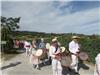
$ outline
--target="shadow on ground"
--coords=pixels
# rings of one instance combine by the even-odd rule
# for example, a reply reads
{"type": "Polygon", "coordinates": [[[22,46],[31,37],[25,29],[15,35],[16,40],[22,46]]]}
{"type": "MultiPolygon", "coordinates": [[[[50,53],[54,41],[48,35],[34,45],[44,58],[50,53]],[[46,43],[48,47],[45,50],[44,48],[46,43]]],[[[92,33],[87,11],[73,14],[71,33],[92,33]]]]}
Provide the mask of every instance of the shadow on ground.
{"type": "MultiPolygon", "coordinates": [[[[79,75],[81,74],[74,72],[76,71],[67,67],[63,67],[63,69],[62,74],[65,75],[79,75]]],[[[80,61],[78,65],[78,72],[81,68],[85,70],[89,70],[89,67],[82,62],[84,61],[80,61]]]]}
{"type": "Polygon", "coordinates": [[[87,70],[89,70],[89,68],[85,63],[84,65],[83,61],[80,61],[78,65],[78,72],[82,67],[82,69],[87,70]]]}
{"type": "Polygon", "coordinates": [[[1,70],[8,69],[6,68],[14,67],[22,63],[20,62],[13,62],[15,63],[11,63],[8,65],[1,67],[1,70]]]}

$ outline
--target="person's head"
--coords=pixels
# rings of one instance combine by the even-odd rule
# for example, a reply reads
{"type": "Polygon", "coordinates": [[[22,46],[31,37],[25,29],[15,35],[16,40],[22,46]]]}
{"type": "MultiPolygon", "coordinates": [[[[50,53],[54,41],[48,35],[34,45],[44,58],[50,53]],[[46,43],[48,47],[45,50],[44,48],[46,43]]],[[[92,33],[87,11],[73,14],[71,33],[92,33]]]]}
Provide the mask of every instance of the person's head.
{"type": "Polygon", "coordinates": [[[44,42],[44,40],[45,39],[41,38],[41,42],[44,42]]]}
{"type": "Polygon", "coordinates": [[[77,41],[81,38],[77,36],[72,36],[72,40],[76,42],[79,42],[77,41]]]}
{"type": "Polygon", "coordinates": [[[56,38],[52,39],[51,45],[52,44],[57,44],[57,38],[56,38]]]}

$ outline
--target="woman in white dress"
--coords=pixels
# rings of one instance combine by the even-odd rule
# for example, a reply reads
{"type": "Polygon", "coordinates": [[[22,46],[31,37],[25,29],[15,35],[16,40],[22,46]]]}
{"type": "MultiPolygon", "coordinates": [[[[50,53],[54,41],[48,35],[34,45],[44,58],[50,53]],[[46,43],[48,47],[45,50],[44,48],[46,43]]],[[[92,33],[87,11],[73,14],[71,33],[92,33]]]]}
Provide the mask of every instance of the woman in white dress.
{"type": "Polygon", "coordinates": [[[36,68],[40,70],[39,65],[39,60],[37,56],[36,55],[36,41],[34,39],[32,42],[32,46],[30,58],[30,62],[31,62],[34,68],[36,68]]]}

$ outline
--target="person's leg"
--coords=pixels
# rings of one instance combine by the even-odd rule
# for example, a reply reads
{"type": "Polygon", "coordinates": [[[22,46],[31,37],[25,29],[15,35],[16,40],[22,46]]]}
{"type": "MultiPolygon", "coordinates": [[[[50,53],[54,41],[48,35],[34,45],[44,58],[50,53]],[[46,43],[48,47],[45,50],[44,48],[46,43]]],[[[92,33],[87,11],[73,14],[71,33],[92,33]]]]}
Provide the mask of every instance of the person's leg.
{"type": "Polygon", "coordinates": [[[29,48],[28,51],[28,52],[29,57],[32,53],[32,48],[29,48]]]}
{"type": "Polygon", "coordinates": [[[57,61],[54,59],[52,59],[52,65],[53,75],[57,75],[57,61]]]}
{"type": "Polygon", "coordinates": [[[26,48],[26,56],[28,56],[28,48],[26,48]]]}
{"type": "Polygon", "coordinates": [[[75,70],[76,72],[77,70],[77,57],[75,55],[71,55],[72,59],[71,68],[75,70]]]}
{"type": "Polygon", "coordinates": [[[38,63],[36,68],[39,70],[41,70],[40,67],[40,59],[38,57],[38,63]]]}
{"type": "Polygon", "coordinates": [[[78,72],[78,58],[76,56],[76,62],[75,60],[76,63],[75,68],[75,72],[78,72]]]}
{"type": "Polygon", "coordinates": [[[62,69],[61,62],[59,61],[57,61],[57,75],[62,75],[62,69]]]}

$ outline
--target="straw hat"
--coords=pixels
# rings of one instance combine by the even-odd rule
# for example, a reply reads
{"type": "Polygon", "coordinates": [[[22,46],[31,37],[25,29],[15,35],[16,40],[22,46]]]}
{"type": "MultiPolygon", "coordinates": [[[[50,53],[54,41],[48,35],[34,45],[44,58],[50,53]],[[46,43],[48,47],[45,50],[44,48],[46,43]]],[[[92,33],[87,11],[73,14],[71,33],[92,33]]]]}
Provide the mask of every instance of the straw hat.
{"type": "Polygon", "coordinates": [[[56,39],[59,37],[54,37],[56,39]]]}
{"type": "Polygon", "coordinates": [[[43,52],[42,49],[38,49],[36,52],[36,56],[41,56],[43,52]]]}
{"type": "Polygon", "coordinates": [[[62,53],[63,52],[65,51],[65,47],[60,47],[62,53]]]}
{"type": "Polygon", "coordinates": [[[52,43],[53,42],[57,41],[57,38],[52,39],[52,43]]]}
{"type": "Polygon", "coordinates": [[[80,37],[78,36],[72,36],[72,39],[80,39],[80,37]]]}

